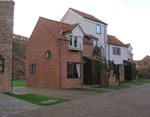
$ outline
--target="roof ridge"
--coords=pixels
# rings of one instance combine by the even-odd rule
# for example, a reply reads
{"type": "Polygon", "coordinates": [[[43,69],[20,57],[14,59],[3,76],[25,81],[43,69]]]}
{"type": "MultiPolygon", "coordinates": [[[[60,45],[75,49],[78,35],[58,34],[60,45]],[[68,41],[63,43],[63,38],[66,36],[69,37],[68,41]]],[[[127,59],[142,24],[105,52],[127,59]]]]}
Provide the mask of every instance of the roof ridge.
{"type": "Polygon", "coordinates": [[[59,23],[63,24],[70,25],[70,24],[65,23],[54,20],[46,18],[40,16],[40,18],[48,20],[59,23]]]}
{"type": "Polygon", "coordinates": [[[77,10],[73,8],[69,8],[69,9],[76,10],[76,11],[81,12],[88,15],[92,16],[96,18],[96,17],[90,14],[77,10]]]}

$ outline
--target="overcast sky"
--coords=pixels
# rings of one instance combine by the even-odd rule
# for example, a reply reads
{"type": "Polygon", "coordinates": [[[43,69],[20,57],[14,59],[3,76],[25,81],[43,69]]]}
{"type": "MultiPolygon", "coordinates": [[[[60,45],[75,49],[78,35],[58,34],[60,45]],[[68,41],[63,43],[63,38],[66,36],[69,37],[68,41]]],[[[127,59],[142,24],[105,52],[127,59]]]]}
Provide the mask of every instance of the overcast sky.
{"type": "Polygon", "coordinates": [[[108,23],[108,34],[116,36],[116,37],[124,43],[129,43],[132,45],[133,49],[134,58],[135,60],[139,60],[150,54],[150,41],[149,43],[150,37],[150,0],[14,0],[15,2],[14,26],[14,33],[29,37],[30,37],[31,34],[36,24],[39,17],[40,16],[44,17],[58,21],[60,21],[63,16],[67,11],[69,7],[73,8],[86,13],[93,15],[99,19],[107,23],[108,23]]]}

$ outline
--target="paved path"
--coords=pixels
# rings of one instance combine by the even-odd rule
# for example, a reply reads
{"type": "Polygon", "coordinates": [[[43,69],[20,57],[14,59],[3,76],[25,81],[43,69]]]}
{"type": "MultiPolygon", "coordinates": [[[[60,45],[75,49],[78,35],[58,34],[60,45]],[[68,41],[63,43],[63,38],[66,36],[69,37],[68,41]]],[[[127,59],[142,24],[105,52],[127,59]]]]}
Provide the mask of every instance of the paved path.
{"type": "Polygon", "coordinates": [[[36,104],[32,104],[22,100],[20,100],[16,98],[0,93],[0,117],[4,117],[8,115],[19,113],[25,111],[33,110],[34,109],[39,108],[43,108],[43,107],[35,105],[36,104]]]}
{"type": "Polygon", "coordinates": [[[33,111],[24,112],[20,114],[15,115],[12,117],[150,117],[150,84],[144,84],[146,85],[137,86],[123,89],[112,92],[107,93],[100,95],[93,95],[76,99],[70,102],[64,103],[46,107],[39,109],[31,110],[33,111]]]}

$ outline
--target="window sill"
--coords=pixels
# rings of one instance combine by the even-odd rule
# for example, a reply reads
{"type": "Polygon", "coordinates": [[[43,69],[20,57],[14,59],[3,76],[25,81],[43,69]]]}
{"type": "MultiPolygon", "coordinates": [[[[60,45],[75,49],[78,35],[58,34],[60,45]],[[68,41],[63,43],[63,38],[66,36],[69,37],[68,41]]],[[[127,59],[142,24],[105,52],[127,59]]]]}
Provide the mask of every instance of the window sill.
{"type": "Polygon", "coordinates": [[[69,79],[81,79],[81,77],[79,78],[66,78],[69,79]]]}

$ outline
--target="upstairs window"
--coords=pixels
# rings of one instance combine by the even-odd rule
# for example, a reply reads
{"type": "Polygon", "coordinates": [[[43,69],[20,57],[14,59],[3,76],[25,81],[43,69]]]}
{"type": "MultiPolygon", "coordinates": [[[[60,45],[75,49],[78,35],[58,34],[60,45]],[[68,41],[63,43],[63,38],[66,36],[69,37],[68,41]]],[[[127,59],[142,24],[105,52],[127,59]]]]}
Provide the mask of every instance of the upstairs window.
{"type": "Polygon", "coordinates": [[[0,55],[0,72],[4,72],[4,59],[2,55],[0,55]]]}
{"type": "Polygon", "coordinates": [[[144,62],[145,65],[147,65],[147,62],[144,62]]]}
{"type": "Polygon", "coordinates": [[[140,63],[137,64],[140,65],[140,63]]]}
{"type": "Polygon", "coordinates": [[[121,49],[117,47],[113,47],[113,54],[116,55],[121,55],[121,49]]]}
{"type": "Polygon", "coordinates": [[[36,72],[36,64],[35,63],[30,65],[30,69],[29,70],[30,74],[35,74],[36,72]]]}
{"type": "Polygon", "coordinates": [[[72,46],[72,36],[69,36],[70,45],[72,46]]]}
{"type": "Polygon", "coordinates": [[[80,63],[67,63],[67,77],[70,78],[80,78],[81,77],[80,74],[80,63]]]}
{"type": "Polygon", "coordinates": [[[97,24],[96,27],[96,32],[97,34],[101,34],[101,26],[97,24]]]}
{"type": "Polygon", "coordinates": [[[50,50],[47,50],[45,56],[46,59],[51,59],[51,54],[50,50]]]}
{"type": "Polygon", "coordinates": [[[74,47],[77,47],[77,36],[74,36],[74,47]]]}

